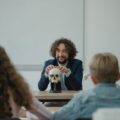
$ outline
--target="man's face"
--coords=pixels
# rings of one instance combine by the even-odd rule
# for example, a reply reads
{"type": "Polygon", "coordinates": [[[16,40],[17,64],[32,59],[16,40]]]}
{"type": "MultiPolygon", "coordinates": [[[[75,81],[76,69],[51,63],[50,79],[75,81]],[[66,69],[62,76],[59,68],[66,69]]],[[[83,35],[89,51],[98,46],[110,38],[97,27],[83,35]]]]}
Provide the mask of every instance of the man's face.
{"type": "Polygon", "coordinates": [[[67,62],[68,58],[68,53],[67,49],[66,49],[64,44],[62,43],[58,45],[56,52],[56,58],[60,64],[65,64],[67,62]]]}

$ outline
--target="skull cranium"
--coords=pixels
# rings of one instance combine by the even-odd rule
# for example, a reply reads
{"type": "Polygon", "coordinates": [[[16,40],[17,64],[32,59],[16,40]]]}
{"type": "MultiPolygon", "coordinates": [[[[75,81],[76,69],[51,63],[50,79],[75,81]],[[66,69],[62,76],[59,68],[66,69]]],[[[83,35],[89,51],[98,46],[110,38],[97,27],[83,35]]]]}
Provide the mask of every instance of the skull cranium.
{"type": "Polygon", "coordinates": [[[62,75],[59,69],[57,68],[52,68],[49,72],[49,81],[52,83],[58,83],[61,79],[61,75],[62,75]]]}

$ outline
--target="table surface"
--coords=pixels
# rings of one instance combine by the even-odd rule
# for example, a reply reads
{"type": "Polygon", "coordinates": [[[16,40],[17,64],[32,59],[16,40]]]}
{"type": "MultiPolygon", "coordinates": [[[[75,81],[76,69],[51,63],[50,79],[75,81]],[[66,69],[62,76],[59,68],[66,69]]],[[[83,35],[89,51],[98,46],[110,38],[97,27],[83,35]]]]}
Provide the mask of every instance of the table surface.
{"type": "Polygon", "coordinates": [[[54,112],[60,109],[62,107],[56,107],[52,106],[54,107],[47,107],[48,110],[52,112],[54,112]]]}
{"type": "Polygon", "coordinates": [[[73,96],[74,94],[78,92],[79,91],[74,91],[68,90],[70,91],[61,91],[61,93],[52,93],[48,91],[34,91],[33,94],[37,99],[42,100],[70,100],[73,96]]]}
{"type": "MultiPolygon", "coordinates": [[[[43,103],[47,101],[53,101],[51,102],[58,101],[56,102],[61,101],[69,101],[73,96],[73,95],[77,93],[79,91],[74,91],[68,90],[70,91],[63,91],[65,90],[61,91],[61,93],[52,93],[48,91],[33,91],[33,95],[39,100],[43,102],[43,103]]],[[[47,106],[47,109],[51,111],[52,112],[54,112],[61,108],[61,106],[47,106]]],[[[25,111],[22,111],[20,114],[21,117],[25,118],[25,111]]]]}

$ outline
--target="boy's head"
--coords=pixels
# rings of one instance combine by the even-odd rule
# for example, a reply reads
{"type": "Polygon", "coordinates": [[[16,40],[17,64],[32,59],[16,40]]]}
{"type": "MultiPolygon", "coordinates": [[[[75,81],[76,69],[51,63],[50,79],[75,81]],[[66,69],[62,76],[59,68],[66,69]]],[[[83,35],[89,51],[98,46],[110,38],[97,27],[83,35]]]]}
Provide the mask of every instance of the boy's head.
{"type": "Polygon", "coordinates": [[[97,53],[99,54],[95,54],[93,57],[89,67],[90,69],[90,71],[91,77],[94,83],[115,83],[119,78],[119,67],[117,57],[111,53],[97,53]]]}

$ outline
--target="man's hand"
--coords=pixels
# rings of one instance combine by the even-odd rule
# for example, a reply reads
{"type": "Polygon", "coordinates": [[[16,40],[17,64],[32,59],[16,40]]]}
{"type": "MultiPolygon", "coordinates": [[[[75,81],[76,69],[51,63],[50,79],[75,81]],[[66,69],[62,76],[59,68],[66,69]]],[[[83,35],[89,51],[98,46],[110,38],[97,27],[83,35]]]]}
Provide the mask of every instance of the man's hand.
{"type": "Polygon", "coordinates": [[[70,69],[64,66],[58,66],[59,70],[60,68],[61,73],[67,73],[71,70],[70,69]]]}
{"type": "Polygon", "coordinates": [[[55,67],[54,65],[48,65],[45,70],[46,73],[48,74],[51,69],[55,67]]]}

